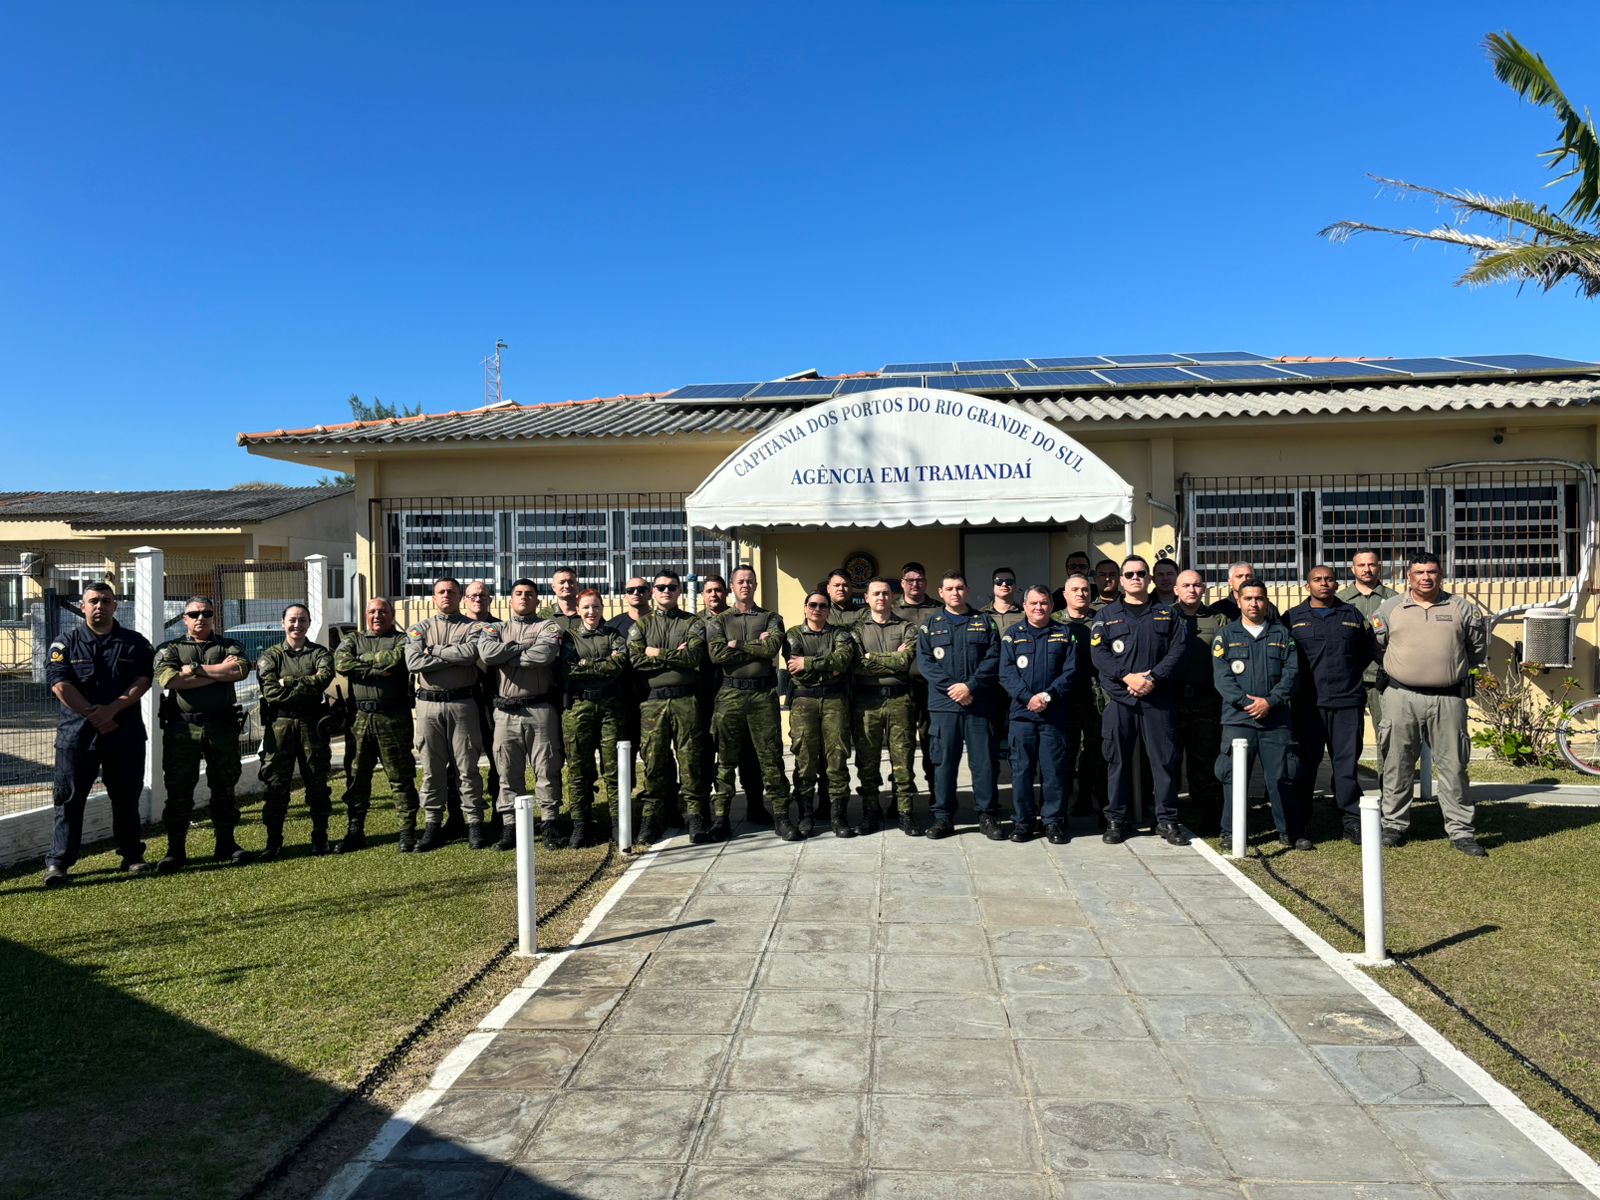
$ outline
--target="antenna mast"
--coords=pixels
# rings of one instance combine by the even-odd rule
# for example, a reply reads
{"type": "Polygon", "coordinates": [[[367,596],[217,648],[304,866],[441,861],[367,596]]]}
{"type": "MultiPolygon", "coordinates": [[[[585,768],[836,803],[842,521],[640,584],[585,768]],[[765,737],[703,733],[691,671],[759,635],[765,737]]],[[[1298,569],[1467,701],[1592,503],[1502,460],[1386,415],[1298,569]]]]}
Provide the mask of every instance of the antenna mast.
{"type": "Polygon", "coordinates": [[[497,338],[493,355],[483,360],[485,383],[485,406],[497,405],[503,402],[502,385],[502,351],[508,349],[508,344],[497,338]]]}

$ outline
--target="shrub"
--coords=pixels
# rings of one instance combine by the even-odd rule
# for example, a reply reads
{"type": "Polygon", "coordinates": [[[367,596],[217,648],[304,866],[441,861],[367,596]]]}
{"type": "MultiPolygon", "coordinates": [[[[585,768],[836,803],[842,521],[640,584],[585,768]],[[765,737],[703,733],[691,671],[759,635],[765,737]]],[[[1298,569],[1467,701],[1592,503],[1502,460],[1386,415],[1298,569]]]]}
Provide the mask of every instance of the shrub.
{"type": "Polygon", "coordinates": [[[1554,696],[1546,694],[1536,681],[1543,668],[1538,664],[1510,662],[1499,675],[1486,667],[1472,671],[1477,690],[1473,699],[1485,727],[1472,734],[1472,744],[1488,750],[1493,758],[1518,766],[1557,767],[1564,764],[1553,739],[1558,725],[1572,710],[1571,694],[1579,687],[1577,679],[1568,676],[1554,696]]]}

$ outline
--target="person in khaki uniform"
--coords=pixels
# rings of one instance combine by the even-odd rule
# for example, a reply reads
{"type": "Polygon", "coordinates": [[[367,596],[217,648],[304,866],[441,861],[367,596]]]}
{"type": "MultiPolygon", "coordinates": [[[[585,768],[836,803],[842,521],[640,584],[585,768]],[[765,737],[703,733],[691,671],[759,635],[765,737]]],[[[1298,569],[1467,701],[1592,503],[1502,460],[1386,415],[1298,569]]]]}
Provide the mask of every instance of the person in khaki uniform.
{"type": "Polygon", "coordinates": [[[421,853],[443,845],[447,771],[453,764],[461,781],[469,844],[476,850],[488,845],[482,825],[484,810],[483,782],[478,767],[482,746],[477,695],[480,663],[478,649],[480,624],[459,613],[462,592],[458,579],[442,576],[433,587],[434,616],[408,627],[405,654],[406,667],[416,678],[415,705],[415,747],[423,772],[421,794],[426,824],[415,849],[421,853]]]}
{"type": "Polygon", "coordinates": [[[312,823],[311,846],[314,855],[329,854],[328,825],[331,809],[329,777],[331,758],[329,739],[318,723],[326,712],[323,696],[334,675],[333,657],[326,647],[309,641],[310,611],[304,604],[287,605],[281,617],[286,640],[267,648],[256,665],[266,723],[259,775],[264,791],[263,819],[267,841],[260,856],[264,861],[276,858],[283,850],[283,829],[289,805],[294,769],[299,764],[312,823]]]}
{"type": "MultiPolygon", "coordinates": [[[[1375,551],[1364,550],[1356,553],[1351,560],[1352,582],[1337,593],[1337,598],[1355,608],[1368,623],[1384,601],[1398,594],[1381,581],[1379,556],[1375,551]]],[[[1382,694],[1387,685],[1387,679],[1378,663],[1374,662],[1368,665],[1363,675],[1364,705],[1371,722],[1377,742],[1379,772],[1387,758],[1387,732],[1383,724],[1382,694]]]]}
{"type": "Polygon", "coordinates": [[[917,731],[911,692],[910,669],[914,657],[917,626],[893,611],[893,587],[886,578],[873,579],[866,589],[868,616],[850,629],[856,651],[851,693],[851,724],[863,812],[861,833],[874,833],[881,828],[883,814],[880,797],[882,783],[881,762],[884,749],[888,749],[892,784],[900,830],[910,837],[922,834],[914,819],[915,788],[913,754],[917,731]]]}
{"type": "Polygon", "coordinates": [[[779,615],[754,603],[758,577],[752,567],[741,565],[732,574],[735,605],[705,617],[707,655],[719,667],[719,689],[714,696],[713,727],[719,749],[711,838],[725,841],[731,834],[731,814],[736,762],[741,776],[746,775],[746,755],[759,764],[760,788],[752,789],[753,780],[745,777],[746,819],[750,824],[771,825],[774,819],[764,809],[763,797],[771,797],[771,803],[787,805],[790,789],[784,770],[775,666],[784,642],[784,623],[779,615]]]}
{"type": "Polygon", "coordinates": [[[1476,839],[1468,790],[1469,733],[1466,701],[1472,690],[1472,672],[1488,661],[1487,625],[1481,610],[1470,600],[1443,591],[1440,561],[1431,554],[1420,554],[1409,561],[1407,594],[1386,599],[1371,619],[1374,638],[1389,684],[1382,697],[1387,743],[1382,792],[1385,846],[1402,845],[1409,826],[1415,763],[1425,738],[1432,752],[1439,803],[1451,846],[1470,857],[1487,855],[1476,839]]]}
{"type": "Polygon", "coordinates": [[[493,754],[501,781],[496,804],[503,826],[498,848],[510,849],[515,846],[514,798],[523,791],[527,769],[532,767],[545,849],[555,850],[566,846],[559,820],[562,751],[561,712],[561,658],[565,634],[559,621],[537,617],[537,586],[530,578],[514,581],[510,595],[511,616],[503,622],[479,625],[478,654],[493,683],[493,754]]]}

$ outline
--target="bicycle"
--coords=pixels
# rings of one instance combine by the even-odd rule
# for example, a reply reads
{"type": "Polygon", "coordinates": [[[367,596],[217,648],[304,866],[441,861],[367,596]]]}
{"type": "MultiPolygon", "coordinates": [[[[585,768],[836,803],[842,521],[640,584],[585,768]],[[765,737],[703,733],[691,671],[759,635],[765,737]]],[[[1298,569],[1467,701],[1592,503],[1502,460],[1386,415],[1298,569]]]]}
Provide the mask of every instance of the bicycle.
{"type": "Polygon", "coordinates": [[[1600,776],[1600,699],[1591,699],[1575,705],[1557,727],[1555,737],[1558,748],[1565,759],[1577,770],[1589,775],[1600,776]]]}

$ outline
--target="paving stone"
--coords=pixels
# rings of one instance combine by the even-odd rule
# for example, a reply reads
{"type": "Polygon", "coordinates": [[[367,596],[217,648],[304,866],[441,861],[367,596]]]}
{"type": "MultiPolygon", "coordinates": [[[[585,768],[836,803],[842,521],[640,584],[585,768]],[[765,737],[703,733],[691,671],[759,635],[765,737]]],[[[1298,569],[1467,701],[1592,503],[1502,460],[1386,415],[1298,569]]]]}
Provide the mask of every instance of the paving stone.
{"type": "Polygon", "coordinates": [[[1168,902],[1172,899],[1167,889],[1154,877],[1147,874],[1124,874],[1070,875],[1072,890],[1081,899],[1102,901],[1132,899],[1146,899],[1168,902]]]}
{"type": "Polygon", "coordinates": [[[796,895],[817,895],[842,898],[849,897],[875,896],[878,891],[878,880],[875,872],[844,873],[833,871],[808,871],[803,867],[792,881],[791,892],[796,895]]]}
{"type": "Polygon", "coordinates": [[[789,874],[767,873],[746,873],[738,874],[719,872],[707,877],[700,886],[699,894],[703,896],[728,896],[783,895],[789,890],[790,878],[789,874]]]}
{"type": "Polygon", "coordinates": [[[1390,1183],[1378,1184],[1347,1183],[1333,1184],[1320,1184],[1256,1182],[1251,1185],[1252,1200],[1437,1200],[1439,1193],[1425,1184],[1390,1183]]]}
{"type": "Polygon", "coordinates": [[[668,923],[677,917],[682,910],[686,901],[683,897],[667,895],[634,895],[631,888],[607,913],[605,920],[639,923],[649,922],[668,923]]]}
{"type": "Polygon", "coordinates": [[[768,940],[769,926],[757,923],[726,923],[708,922],[676,929],[666,937],[659,947],[662,952],[760,950],[768,940]]]}
{"type": "Polygon", "coordinates": [[[977,994],[944,993],[880,992],[877,999],[875,1031],[877,1036],[1000,1039],[1009,1037],[1009,1024],[1005,1008],[998,997],[977,994]]]}
{"type": "Polygon", "coordinates": [[[1159,898],[1134,896],[1100,898],[1085,896],[1080,901],[1081,908],[1087,920],[1097,928],[1112,925],[1148,926],[1153,925],[1185,926],[1192,924],[1189,914],[1172,898],[1165,896],[1159,898]]]}
{"type": "Polygon", "coordinates": [[[1237,1185],[1226,1181],[1211,1181],[1176,1184],[1152,1181],[1078,1180],[1070,1182],[1062,1181],[1063,1190],[1059,1194],[1069,1200],[1240,1200],[1244,1194],[1237,1185]]]}
{"type": "Polygon", "coordinates": [[[636,980],[635,987],[642,989],[749,989],[760,960],[760,954],[753,951],[686,951],[654,955],[636,980]]]}
{"type": "Polygon", "coordinates": [[[1010,995],[1041,994],[1082,994],[1111,995],[1123,993],[1126,989],[1107,958],[1034,957],[1030,958],[999,956],[995,960],[1001,990],[1010,995]]]}
{"type": "Polygon", "coordinates": [[[1199,1104],[1220,1148],[1239,1177],[1340,1182],[1381,1181],[1411,1182],[1420,1180],[1416,1170],[1393,1147],[1363,1109],[1355,1105],[1281,1104],[1230,1101],[1199,1104]]]}
{"type": "Polygon", "coordinates": [[[800,895],[791,894],[785,899],[781,914],[781,921],[793,923],[873,923],[878,902],[874,897],[858,897],[842,898],[829,895],[812,894],[800,895]]]}
{"type": "Polygon", "coordinates": [[[814,991],[757,991],[754,996],[748,1027],[752,1033],[784,1033],[813,1031],[844,1035],[869,1035],[873,1030],[872,997],[868,992],[814,991]]]}
{"type": "Polygon", "coordinates": [[[1298,1044],[1251,1045],[1186,1042],[1167,1045],[1167,1056],[1188,1084],[1190,1092],[1197,1101],[1226,1100],[1256,1100],[1286,1103],[1349,1103],[1349,1094],[1330,1078],[1310,1052],[1298,1044]]]}
{"type": "Polygon", "coordinates": [[[989,1172],[933,1172],[886,1170],[873,1170],[868,1173],[868,1195],[871,1200],[1049,1200],[1051,1193],[1048,1182],[1043,1175],[1004,1174],[989,1172]]]}
{"type": "Polygon", "coordinates": [[[872,1098],[870,1155],[873,1166],[973,1171],[1035,1167],[1041,1162],[1032,1113],[1024,1100],[970,1097],[955,1105],[944,1099],[880,1095],[872,1098]]]}
{"type": "Polygon", "coordinates": [[[1031,874],[1003,870],[975,870],[972,878],[979,897],[1056,898],[1069,898],[1073,893],[1055,872],[1031,874]]]}
{"type": "MultiPolygon", "coordinates": [[[[687,1174],[682,1191],[677,1193],[681,1200],[860,1200],[868,1194],[865,1175],[858,1171],[783,1168],[770,1170],[753,1170],[747,1167],[692,1167],[687,1174]]],[[[629,1200],[637,1200],[647,1194],[641,1192],[629,1200]]]]}
{"type": "Polygon", "coordinates": [[[870,1069],[870,1043],[868,1037],[833,1036],[789,1030],[778,1034],[747,1034],[736,1043],[724,1087],[734,1090],[755,1090],[857,1092],[866,1090],[870,1069]]]}
{"type": "Polygon", "coordinates": [[[1495,1182],[1568,1182],[1571,1176],[1491,1108],[1456,1106],[1418,1107],[1379,1106],[1372,1110],[1373,1118],[1403,1152],[1419,1165],[1428,1179],[1444,1182],[1476,1183],[1495,1182]]]}
{"type": "Polygon", "coordinates": [[[996,990],[996,980],[986,955],[934,955],[884,954],[879,963],[878,987],[889,991],[935,991],[992,992],[996,990]]]}
{"type": "Polygon", "coordinates": [[[875,956],[867,952],[769,955],[761,970],[758,986],[764,988],[825,989],[871,990],[875,956]]]}
{"type": "Polygon", "coordinates": [[[1419,1045],[1395,1046],[1317,1046],[1314,1053],[1361,1104],[1445,1105],[1456,1104],[1479,1105],[1486,1102],[1469,1085],[1419,1045]]]}
{"type": "Polygon", "coordinates": [[[1557,1184],[1542,1183],[1538,1184],[1493,1184],[1439,1185],[1436,1190],[1444,1200],[1593,1200],[1593,1192],[1575,1183],[1557,1184]]]}
{"type": "Polygon", "coordinates": [[[974,896],[975,892],[972,882],[965,873],[957,873],[947,870],[925,870],[907,873],[890,873],[883,876],[882,893],[886,896],[974,896]]]}
{"type": "Polygon", "coordinates": [[[1020,1038],[1046,1038],[1094,1041],[1141,1041],[1150,1037],[1145,1024],[1131,1001],[1125,996],[1062,995],[1013,995],[1005,996],[1005,1004],[1011,1019],[1013,1036],[1020,1038]]]}
{"type": "Polygon", "coordinates": [[[506,1022],[507,1029],[598,1029],[616,1005],[622,993],[614,988],[569,990],[546,987],[532,995],[506,1022]]]}
{"type": "Polygon", "coordinates": [[[1246,993],[1250,990],[1247,982],[1228,962],[1219,957],[1207,958],[1169,956],[1158,958],[1129,958],[1115,960],[1117,968],[1127,982],[1129,990],[1141,995],[1218,994],[1246,993]]]}
{"type": "Polygon", "coordinates": [[[633,991],[617,1009],[608,1027],[609,1033],[730,1033],[735,1029],[747,993],[736,991],[712,991],[689,993],[666,991],[633,991]]]}
{"type": "MultiPolygon", "coordinates": [[[[678,1166],[637,1163],[532,1162],[514,1165],[493,1195],[493,1200],[572,1200],[575,1196],[588,1200],[637,1200],[641,1197],[663,1197],[672,1195],[682,1169],[678,1166]]],[[[418,1196],[432,1197],[432,1192],[420,1192],[418,1196]]]]}
{"type": "Polygon", "coordinates": [[[1201,929],[1192,925],[1131,924],[1112,922],[1097,926],[1095,931],[1104,947],[1104,953],[1117,957],[1205,957],[1218,955],[1218,948],[1201,929]]]}
{"type": "Polygon", "coordinates": [[[1281,928],[1273,914],[1248,897],[1242,896],[1218,896],[1214,897],[1186,897],[1179,902],[1194,922],[1203,927],[1214,927],[1224,925],[1265,925],[1281,928]]]}
{"type": "Polygon", "coordinates": [[[681,921],[689,921],[705,919],[729,923],[760,923],[771,924],[776,918],[782,899],[778,896],[714,896],[696,895],[683,909],[681,921]]]}
{"type": "Polygon", "coordinates": [[[858,1168],[866,1162],[865,1099],[864,1095],[756,1092],[723,1092],[715,1099],[699,1156],[706,1161],[737,1161],[761,1164],[829,1164],[858,1168]]]}
{"type": "Polygon", "coordinates": [[[632,1088],[625,1090],[568,1090],[555,1098],[542,1125],[521,1156],[522,1161],[574,1159],[610,1162],[629,1159],[684,1162],[705,1106],[705,1093],[686,1091],[650,1091],[632,1088]]]}
{"type": "Polygon", "coordinates": [[[388,1162],[378,1164],[354,1193],[352,1200],[412,1200],[424,1196],[434,1200],[482,1200],[490,1195],[505,1173],[503,1166],[476,1164],[403,1164],[388,1162]]]}
{"type": "Polygon", "coordinates": [[[1006,1049],[983,1040],[949,1039],[932,1048],[922,1039],[880,1038],[874,1040],[873,1090],[877,1093],[959,1097],[976,1095],[1021,1097],[1024,1093],[1021,1076],[1012,1055],[1006,1049]]]}
{"type": "Polygon", "coordinates": [[[1378,1045],[1411,1043],[1410,1036],[1351,989],[1340,995],[1271,997],[1269,1001],[1300,1040],[1313,1045],[1378,1045]]]}
{"type": "Polygon", "coordinates": [[[546,982],[545,986],[560,989],[623,989],[631,982],[648,957],[647,952],[626,947],[591,948],[581,945],[565,954],[546,982]]]}
{"type": "Polygon", "coordinates": [[[1216,868],[1208,861],[1193,851],[1184,851],[1179,853],[1152,856],[1144,860],[1146,868],[1153,873],[1163,877],[1188,875],[1201,876],[1212,876],[1216,874],[1216,868]]]}
{"type": "Polygon", "coordinates": [[[987,930],[992,953],[999,956],[1030,957],[1102,957],[1107,953],[1095,931],[1084,927],[1062,927],[1058,928],[1004,928],[987,930]]]}
{"type": "Polygon", "coordinates": [[[912,895],[884,896],[880,901],[880,918],[887,922],[932,923],[975,923],[979,921],[978,901],[969,897],[912,895]]]}
{"type": "Polygon", "coordinates": [[[655,1033],[638,1035],[608,1033],[597,1040],[568,1084],[572,1088],[593,1089],[597,1088],[690,1089],[705,1092],[713,1086],[732,1040],[730,1035],[695,1035],[655,1033]]]}
{"type": "Polygon", "coordinates": [[[1086,1101],[1057,1101],[1037,1106],[1046,1159],[1053,1171],[1066,1174],[1177,1180],[1226,1178],[1230,1172],[1193,1106],[1185,1102],[1139,1102],[1094,1100],[1086,1101]]]}
{"type": "Polygon", "coordinates": [[[1049,1097],[1162,1101],[1180,1099],[1185,1095],[1182,1082],[1155,1046],[1147,1042],[1120,1042],[1111,1047],[1084,1040],[1071,1041],[1028,1039],[1016,1042],[1028,1088],[1033,1094],[1049,1097]]]}
{"type": "Polygon", "coordinates": [[[1088,923],[1084,912],[1075,901],[1067,897],[1057,896],[1029,897],[980,893],[977,903],[985,923],[991,928],[1005,929],[1023,927],[1085,927],[1088,923]]]}
{"type": "Polygon", "coordinates": [[[843,922],[823,923],[804,923],[783,921],[776,926],[772,944],[773,949],[782,953],[812,953],[871,952],[874,948],[876,926],[872,924],[855,924],[843,922]]]}
{"type": "Polygon", "coordinates": [[[508,1090],[455,1090],[447,1091],[391,1151],[390,1158],[396,1161],[427,1162],[509,1161],[525,1141],[551,1101],[551,1093],[508,1090]]]}
{"type": "Polygon", "coordinates": [[[1141,998],[1139,1004],[1157,1037],[1167,1042],[1184,1043],[1299,1045],[1299,1041],[1272,1006],[1262,997],[1247,995],[1199,995],[1141,998]]]}
{"type": "Polygon", "coordinates": [[[670,933],[682,926],[683,922],[624,922],[607,919],[600,924],[582,944],[593,949],[628,949],[645,953],[653,952],[670,933]]]}
{"type": "Polygon", "coordinates": [[[1344,983],[1326,963],[1316,957],[1268,958],[1243,956],[1236,959],[1233,965],[1250,980],[1256,989],[1269,996],[1305,995],[1314,996],[1336,994],[1340,987],[1348,988],[1352,996],[1358,995],[1354,988],[1344,983]]]}
{"type": "Polygon", "coordinates": [[[593,1040],[593,1034],[587,1031],[574,1032],[501,1030],[452,1083],[452,1089],[498,1089],[547,1090],[559,1087],[566,1081],[574,1066],[593,1040]]]}
{"type": "Polygon", "coordinates": [[[760,835],[754,844],[740,842],[737,848],[730,846],[709,871],[709,876],[743,874],[791,874],[799,858],[799,848],[779,841],[769,835],[760,835]],[[761,841],[769,838],[771,844],[761,845],[761,841]]]}
{"type": "Polygon", "coordinates": [[[700,884],[699,876],[688,872],[658,872],[647,869],[636,875],[625,896],[668,896],[687,897],[700,884]]]}
{"type": "Polygon", "coordinates": [[[904,923],[891,923],[878,926],[881,945],[888,953],[905,954],[957,954],[982,955],[989,947],[984,927],[968,924],[927,925],[904,923]]]}
{"type": "Polygon", "coordinates": [[[1291,933],[1280,926],[1251,925],[1243,926],[1221,925],[1207,928],[1206,932],[1225,954],[1232,957],[1313,958],[1312,952],[1291,933]]]}

